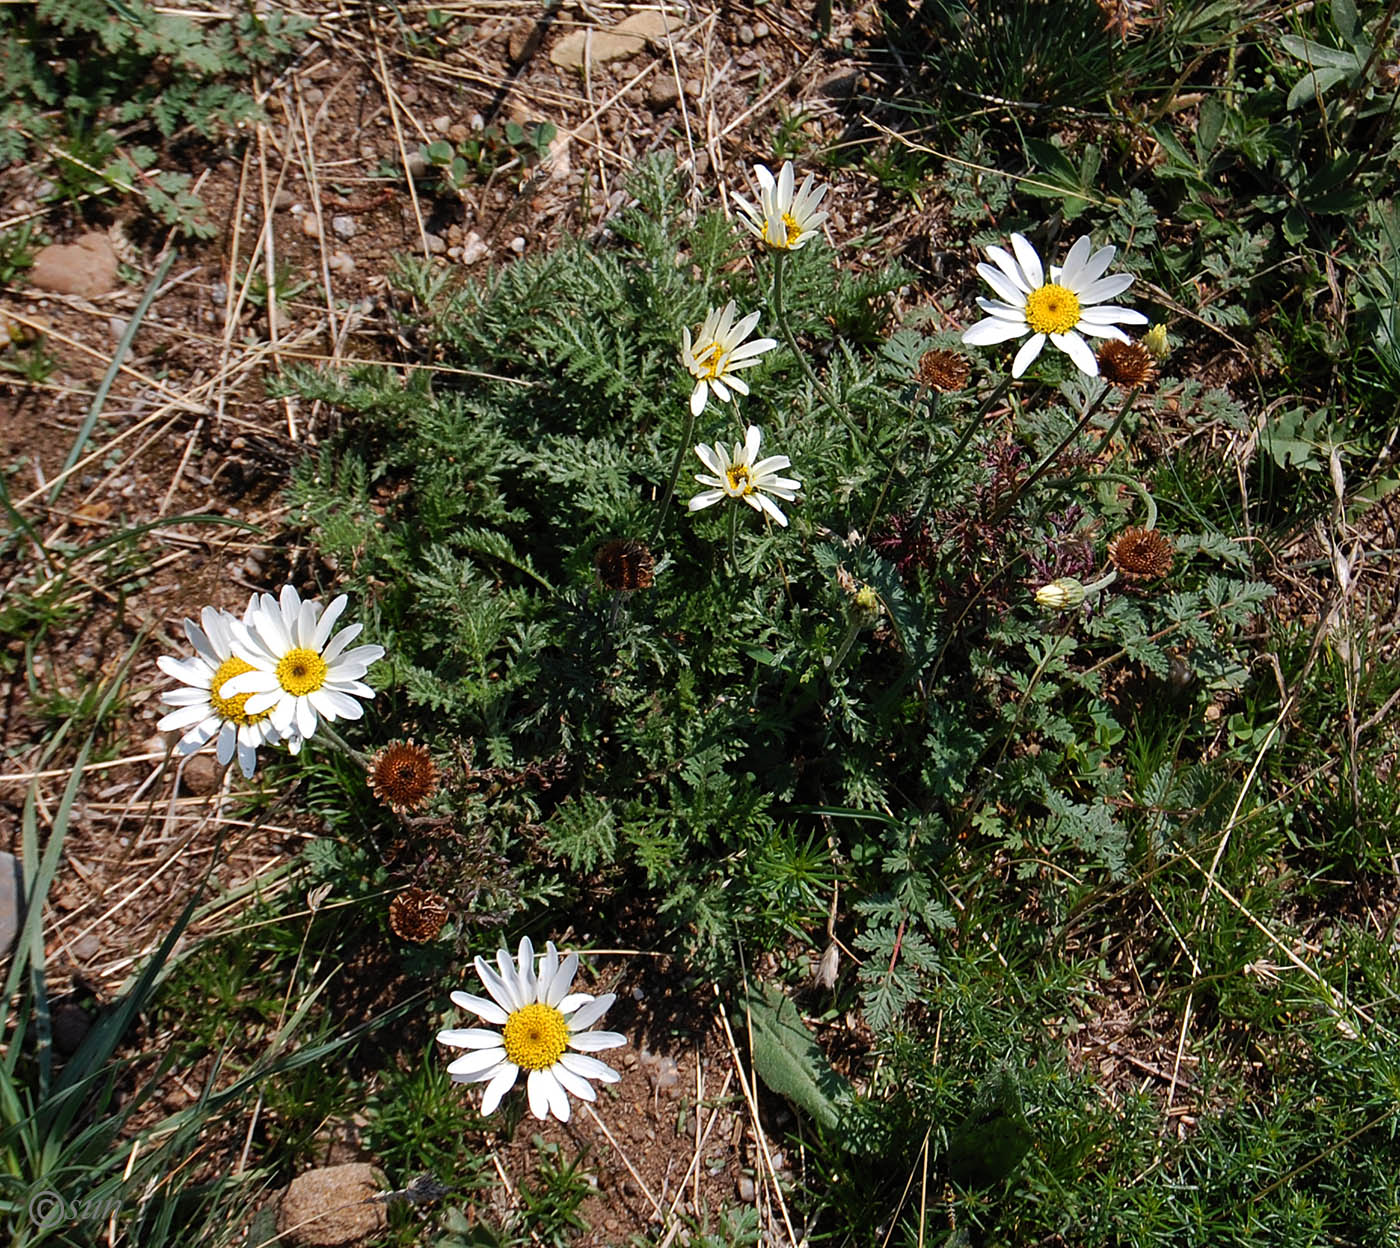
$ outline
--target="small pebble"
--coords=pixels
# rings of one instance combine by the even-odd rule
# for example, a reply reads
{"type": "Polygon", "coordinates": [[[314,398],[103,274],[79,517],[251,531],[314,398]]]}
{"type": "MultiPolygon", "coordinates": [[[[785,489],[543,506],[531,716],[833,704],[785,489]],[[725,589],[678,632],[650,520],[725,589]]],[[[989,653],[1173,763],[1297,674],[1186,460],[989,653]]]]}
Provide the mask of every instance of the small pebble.
{"type": "Polygon", "coordinates": [[[737,1193],[740,1200],[746,1203],[753,1203],[756,1196],[756,1189],[753,1179],[746,1175],[739,1175],[737,1182],[737,1193]]]}
{"type": "Polygon", "coordinates": [[[352,256],[344,251],[337,251],[328,259],[328,266],[330,270],[343,276],[347,276],[353,273],[355,268],[355,262],[352,256]]]}
{"type": "Polygon", "coordinates": [[[446,135],[452,124],[450,116],[442,115],[431,120],[431,128],[440,134],[446,135]]]}
{"type": "Polygon", "coordinates": [[[756,38],[760,39],[764,38],[770,33],[770,29],[765,22],[759,22],[753,27],[753,32],[756,38]]]}
{"type": "Polygon", "coordinates": [[[423,239],[430,254],[443,254],[446,250],[446,243],[444,239],[437,235],[432,233],[426,233],[423,239]]]}
{"type": "Polygon", "coordinates": [[[274,211],[285,210],[291,208],[295,201],[295,195],[285,187],[277,191],[273,198],[273,207],[274,211]]]}
{"type": "Polygon", "coordinates": [[[357,233],[357,225],[355,219],[348,215],[335,215],[332,220],[332,229],[337,236],[344,239],[349,239],[357,233]]]}
{"type": "Polygon", "coordinates": [[[520,255],[526,250],[526,241],[522,236],[517,236],[510,241],[509,247],[515,254],[520,255]]]}
{"type": "Polygon", "coordinates": [[[743,24],[739,26],[738,37],[741,44],[750,45],[755,41],[755,31],[753,27],[747,24],[743,24]]]}
{"type": "Polygon", "coordinates": [[[307,213],[301,217],[301,227],[305,235],[311,238],[320,238],[320,231],[314,214],[307,213]]]}

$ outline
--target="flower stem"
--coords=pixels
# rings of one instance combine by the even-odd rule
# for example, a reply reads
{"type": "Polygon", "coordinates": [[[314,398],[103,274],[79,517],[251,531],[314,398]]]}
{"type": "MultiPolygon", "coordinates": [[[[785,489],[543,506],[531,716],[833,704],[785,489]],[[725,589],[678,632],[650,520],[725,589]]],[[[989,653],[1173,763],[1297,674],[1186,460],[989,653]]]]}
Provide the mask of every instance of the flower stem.
{"type": "Polygon", "coordinates": [[[729,531],[729,557],[732,570],[737,578],[739,570],[737,559],[737,544],[736,540],[738,519],[737,502],[729,507],[730,516],[729,531]]]}
{"type": "Polygon", "coordinates": [[[685,455],[690,446],[696,418],[693,412],[687,407],[686,421],[664,495],[660,514],[657,520],[652,539],[655,542],[660,537],[672,503],[685,455]]]}
{"type": "Polygon", "coordinates": [[[773,311],[785,341],[818,396],[847,427],[856,438],[862,439],[862,435],[851,419],[838,405],[828,387],[818,378],[805,354],[799,347],[789,323],[783,301],[783,279],[787,252],[777,249],[774,254],[773,311]]]}
{"type": "Polygon", "coordinates": [[[320,733],[346,753],[354,761],[363,766],[368,765],[368,756],[349,744],[331,725],[329,721],[322,717],[319,725],[320,733]]]}

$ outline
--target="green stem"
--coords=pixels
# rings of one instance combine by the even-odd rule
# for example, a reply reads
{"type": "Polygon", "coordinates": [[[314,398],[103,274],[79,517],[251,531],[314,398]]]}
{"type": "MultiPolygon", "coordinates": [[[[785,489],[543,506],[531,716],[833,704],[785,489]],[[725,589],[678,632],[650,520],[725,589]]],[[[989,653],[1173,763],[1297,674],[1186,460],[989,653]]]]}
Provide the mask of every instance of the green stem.
{"type": "Polygon", "coordinates": [[[780,249],[774,251],[773,311],[785,341],[818,396],[846,426],[856,439],[863,440],[862,435],[854,423],[839,406],[829,388],[818,378],[806,356],[799,347],[788,320],[783,300],[783,277],[787,252],[780,249]]]}
{"type": "Polygon", "coordinates": [[[686,423],[671,470],[660,513],[653,534],[653,542],[659,539],[668,515],[686,453],[690,448],[696,417],[687,405],[686,423]]]}
{"type": "Polygon", "coordinates": [[[363,766],[367,766],[369,757],[349,744],[331,725],[329,721],[322,718],[318,727],[318,731],[334,744],[344,751],[353,760],[363,766]]]}
{"type": "Polygon", "coordinates": [[[739,569],[737,558],[737,539],[736,541],[738,519],[737,500],[731,500],[729,531],[729,555],[731,568],[735,576],[738,577],[739,569]]]}
{"type": "Polygon", "coordinates": [[[852,614],[847,630],[837,648],[836,652],[826,664],[827,674],[833,674],[843,662],[863,625],[863,621],[860,616],[852,614]]]}

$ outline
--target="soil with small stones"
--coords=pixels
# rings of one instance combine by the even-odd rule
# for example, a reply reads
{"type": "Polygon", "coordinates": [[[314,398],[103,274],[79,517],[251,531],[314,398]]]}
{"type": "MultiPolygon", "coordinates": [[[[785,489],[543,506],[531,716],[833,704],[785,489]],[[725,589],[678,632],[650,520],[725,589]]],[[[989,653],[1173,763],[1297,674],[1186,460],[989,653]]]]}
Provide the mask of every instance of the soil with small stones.
{"type": "MultiPolygon", "coordinates": [[[[241,610],[249,593],[289,581],[314,593],[316,566],[283,499],[292,466],[334,428],[339,414],[315,402],[267,398],[266,380],[288,366],[369,360],[422,366],[389,279],[400,256],[417,256],[453,277],[478,277],[575,234],[596,235],[626,202],[625,177],[646,152],[674,152],[698,199],[747,191],[750,166],[773,158],[769,140],[783,126],[802,145],[868,141],[862,93],[892,89],[899,67],[881,51],[875,6],[847,15],[827,42],[813,41],[803,11],[774,5],[676,10],[668,37],[580,73],[550,59],[570,37],[599,28],[593,9],[566,4],[546,11],[508,5],[391,43],[388,33],[328,11],[315,40],[266,90],[265,122],[198,156],[208,168],[199,190],[218,232],[208,243],[181,242],[114,378],[78,464],[64,465],[143,294],[165,261],[167,240],[129,207],[40,210],[37,175],[11,175],[0,226],[31,219],[57,244],[102,231],[122,268],[109,292],[63,296],[19,284],[0,293],[0,317],[13,338],[42,342],[57,367],[39,382],[0,372],[0,453],[10,497],[40,542],[69,568],[20,591],[17,579],[40,559],[33,545],[3,565],[5,604],[28,620],[0,660],[0,842],[18,850],[20,814],[33,774],[40,821],[50,818],[67,780],[71,750],[45,755],[45,742],[95,681],[119,681],[122,712],[107,755],[82,786],[50,905],[49,968],[76,1040],[95,1009],[113,999],[203,879],[210,890],[232,890],[293,858],[318,828],[284,798],[255,820],[241,814],[242,778],[203,754],[175,761],[160,733],[158,654],[184,651],[181,620],[206,604],[241,610]],[[458,190],[425,168],[417,153],[429,142],[468,143],[510,123],[557,128],[546,152],[519,161],[498,146],[458,190]],[[103,543],[140,525],[152,527],[128,544],[103,543]]],[[[782,1217],[733,1049],[714,1012],[681,1000],[675,967],[647,956],[598,959],[620,1001],[607,1023],[640,1039],[617,1058],[623,1081],[601,1093],[598,1120],[580,1111],[567,1126],[524,1119],[510,1134],[485,1139],[502,1182],[491,1198],[505,1214],[536,1167],[535,1131],[572,1155],[584,1144],[598,1189],[582,1205],[587,1245],[664,1235],[674,1208],[699,1219],[741,1201],[760,1201],[772,1226],[782,1217]]],[[[900,259],[918,276],[907,302],[947,293],[949,212],[936,195],[914,207],[850,169],[830,202],[832,237],[868,240],[842,260],[855,266],[900,259]]],[[[1182,1111],[1191,1104],[1191,1067],[1160,1047],[1173,1034],[1125,971],[1109,980],[1094,1020],[1063,1020],[1075,1060],[1096,1066],[1108,1087],[1155,1086],[1182,1111]]],[[[402,987],[395,950],[386,950],[348,1010],[372,1013],[402,987]]],[[[1292,613],[1320,617],[1332,596],[1326,570],[1315,578],[1279,574],[1292,613]]],[[[350,1137],[328,1134],[322,1164],[369,1159],[350,1137]]],[[[758,1089],[763,1129],[780,1134],[791,1125],[785,1105],[758,1089]]],[[[1288,562],[1326,561],[1332,553],[1303,533],[1288,562]]],[[[803,1182],[800,1157],[770,1157],[781,1185],[803,1182]]],[[[1376,510],[1375,542],[1394,548],[1394,507],[1376,510]]],[[[1231,354],[1201,368],[1224,379],[1245,373],[1231,354]]],[[[166,1113],[189,1102],[193,1081],[163,1099],[166,1113]]],[[[210,919],[208,931],[237,920],[236,906],[210,919]]]]}
{"type": "MultiPolygon", "coordinates": [[[[284,500],[291,469],[340,419],[320,403],[267,397],[267,380],[285,367],[366,359],[407,366],[426,364],[405,332],[389,277],[401,256],[417,256],[454,278],[473,277],[551,247],[567,234],[596,234],[626,202],[625,178],[646,152],[674,152],[698,197],[748,190],[752,163],[773,160],[768,140],[785,117],[803,116],[795,134],[817,148],[847,134],[877,18],[863,10],[818,44],[796,10],[675,10],[669,36],[581,73],[550,60],[565,38],[595,26],[591,11],[566,6],[535,17],[523,5],[391,44],[328,13],[315,40],[265,92],[265,122],[196,157],[207,169],[199,191],[218,233],[206,242],[171,242],[128,204],[46,209],[37,173],[12,179],[0,225],[32,220],[49,240],[115,256],[119,277],[78,295],[17,284],[0,293],[0,313],[19,353],[39,342],[56,365],[42,380],[0,373],[0,454],[12,502],[68,571],[19,589],[38,556],[33,544],[0,570],[27,613],[0,665],[0,842],[18,850],[20,814],[33,777],[41,823],[51,817],[67,781],[71,748],[47,756],[44,744],[95,681],[119,683],[122,709],[79,793],[49,906],[49,975],[74,1041],[155,947],[201,880],[209,897],[265,876],[295,855],[318,828],[285,797],[253,819],[238,800],[246,782],[205,753],[179,760],[155,726],[162,713],[157,655],[185,651],[181,622],[206,604],[241,611],[249,593],[289,581],[314,594],[316,567],[284,500]],[[457,145],[510,123],[557,128],[543,160],[514,161],[498,148],[480,174],[453,190],[417,154],[437,139],[457,145]],[[66,463],[140,301],[164,271],[74,466],[66,463]],[[106,541],[149,525],[127,543],[106,541]]],[[[712,1008],[682,1010],[667,963],[646,958],[600,959],[622,996],[608,1022],[640,1040],[617,1056],[622,1082],[601,1092],[599,1120],[579,1111],[567,1126],[525,1118],[510,1134],[486,1139],[502,1181],[491,1200],[506,1214],[537,1165],[534,1133],[574,1154],[584,1144],[597,1187],[580,1211],[592,1230],[576,1242],[604,1244],[665,1233],[674,1213],[703,1219],[746,1200],[781,1218],[733,1050],[712,1008]]],[[[881,263],[903,249],[916,267],[927,257],[936,214],[895,207],[873,183],[853,175],[832,211],[835,237],[878,227],[881,243],[852,262],[881,263]]],[[[356,1016],[384,1008],[404,984],[389,948],[345,1007],[356,1016]]],[[[165,1114],[190,1102],[207,1061],[156,1103],[165,1114]]],[[[373,1158],[329,1131],[323,1164],[373,1158]]],[[[791,1127],[788,1107],[758,1089],[768,1131],[791,1127]]],[[[771,1157],[781,1185],[797,1182],[795,1158],[771,1157]]],[[[205,934],[237,923],[236,904],[210,917],[205,934]]],[[[46,271],[76,254],[50,252],[46,271]]]]}

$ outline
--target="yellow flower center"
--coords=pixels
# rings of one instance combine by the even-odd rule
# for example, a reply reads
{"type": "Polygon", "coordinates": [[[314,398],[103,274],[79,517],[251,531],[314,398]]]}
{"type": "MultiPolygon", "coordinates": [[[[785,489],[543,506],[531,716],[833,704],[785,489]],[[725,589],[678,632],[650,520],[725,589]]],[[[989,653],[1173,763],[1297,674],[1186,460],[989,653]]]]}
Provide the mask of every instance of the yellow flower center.
{"type": "Polygon", "coordinates": [[[714,380],[723,374],[726,357],[720,343],[716,341],[711,343],[702,350],[696,352],[694,357],[696,376],[705,380],[714,380]]]}
{"type": "Polygon", "coordinates": [[[1035,333],[1050,334],[1066,333],[1077,325],[1080,317],[1080,303],[1075,293],[1058,284],[1049,283],[1028,294],[1026,302],[1025,317],[1028,325],[1035,333]]]}
{"type": "Polygon", "coordinates": [[[801,225],[789,212],[782,215],[782,220],[786,228],[786,238],[783,245],[791,248],[803,232],[801,225]]]}
{"type": "Polygon", "coordinates": [[[294,696],[302,696],[322,688],[327,674],[327,665],[318,652],[305,648],[293,648],[279,662],[276,669],[276,676],[282,689],[294,696]]]}
{"type": "Polygon", "coordinates": [[[242,726],[259,722],[270,716],[270,709],[251,716],[246,711],[246,704],[251,694],[245,693],[227,697],[220,696],[218,692],[226,682],[239,675],[254,670],[252,665],[236,656],[230,656],[223,661],[214,673],[211,684],[209,701],[211,707],[223,720],[242,726]]]}
{"type": "Polygon", "coordinates": [[[542,1003],[532,1003],[512,1013],[503,1028],[503,1044],[508,1060],[525,1070],[541,1070],[553,1067],[565,1051],[570,1033],[567,1021],[557,1009],[542,1003]]]}
{"type": "Polygon", "coordinates": [[[754,492],[755,488],[749,467],[743,464],[732,464],[727,468],[726,473],[730,493],[734,495],[745,496],[754,492]]]}

